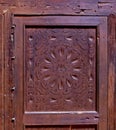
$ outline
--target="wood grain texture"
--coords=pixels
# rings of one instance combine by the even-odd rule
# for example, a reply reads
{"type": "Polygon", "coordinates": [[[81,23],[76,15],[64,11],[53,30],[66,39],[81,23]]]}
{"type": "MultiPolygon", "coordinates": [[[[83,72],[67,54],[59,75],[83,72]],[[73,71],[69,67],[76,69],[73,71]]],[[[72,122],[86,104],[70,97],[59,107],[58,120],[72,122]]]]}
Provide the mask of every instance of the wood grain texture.
{"type": "MultiPolygon", "coordinates": [[[[1,85],[0,92],[0,96],[1,100],[0,105],[0,130],[15,130],[16,123],[12,122],[12,117],[15,117],[17,111],[20,112],[20,108],[24,105],[19,105],[22,101],[22,99],[18,100],[17,106],[18,110],[17,110],[15,105],[17,102],[14,97],[16,93],[18,97],[23,95],[23,88],[19,88],[18,90],[22,94],[11,92],[11,88],[16,85],[13,80],[15,78],[14,76],[15,68],[14,66],[15,64],[14,60],[13,63],[10,58],[14,56],[13,47],[11,43],[11,25],[12,23],[11,14],[26,15],[53,15],[65,15],[86,16],[90,15],[95,16],[107,16],[110,14],[116,14],[116,0],[0,0],[0,14],[1,12],[0,19],[0,81],[1,85]],[[5,122],[5,128],[2,127],[5,122]],[[5,98],[5,104],[3,103],[5,98]],[[5,116],[5,121],[4,119],[5,116]]],[[[100,72],[103,73],[101,77],[97,75],[99,78],[100,84],[100,88],[104,89],[104,94],[101,90],[99,99],[106,99],[104,100],[98,100],[95,102],[102,104],[101,107],[97,105],[97,110],[99,109],[104,116],[102,121],[100,119],[100,130],[103,129],[106,124],[107,116],[107,111],[108,113],[108,130],[115,130],[116,128],[116,89],[115,85],[116,79],[116,44],[115,46],[116,40],[116,23],[115,16],[111,15],[108,20],[107,27],[104,23],[103,29],[106,33],[108,29],[108,48],[105,46],[107,42],[107,35],[100,33],[100,36],[97,37],[98,43],[97,49],[99,49],[99,39],[103,36],[101,44],[102,48],[97,54],[97,56],[104,53],[106,58],[108,55],[108,61],[102,54],[101,57],[98,57],[98,60],[103,61],[102,64],[96,64],[101,67],[100,72]],[[105,86],[108,86],[108,96],[106,89],[105,91],[105,86]],[[104,65],[102,65],[107,63],[107,68],[106,66],[104,70],[104,65]],[[108,73],[108,77],[106,77],[106,70],[108,73]],[[108,105],[108,110],[105,106],[108,105]],[[103,82],[100,81],[103,80],[103,82]],[[107,69],[108,66],[108,70],[107,69]]],[[[53,127],[25,128],[28,130],[55,130],[60,129],[71,130],[96,130],[97,128],[93,126],[85,127],[87,128],[81,127],[62,127],[53,127]]],[[[16,64],[20,72],[21,70],[20,65],[23,66],[23,61],[16,64]]],[[[22,129],[23,127],[21,122],[18,122],[17,128],[22,129]]],[[[44,23],[49,24],[53,23],[55,19],[47,23],[45,19],[42,24],[43,25],[44,23]]],[[[19,50],[20,56],[18,57],[20,60],[23,55],[22,51],[19,50]]],[[[21,26],[17,32],[23,33],[21,26]]],[[[24,118],[20,114],[16,116],[20,119],[24,118]]],[[[19,86],[24,86],[21,82],[19,86]]],[[[93,26],[92,23],[89,23],[90,26],[93,26]]],[[[23,39],[20,36],[18,40],[23,39]]],[[[69,36],[68,38],[69,42],[71,40],[69,36]]],[[[60,67],[60,70],[63,70],[63,67],[60,67]]],[[[97,28],[98,34],[100,29],[97,28]]],[[[97,24],[96,20],[93,22],[97,24]]],[[[22,43],[24,40],[19,41],[22,43]]],[[[51,39],[55,39],[53,36],[51,39]]],[[[22,78],[22,75],[18,76],[22,78]]],[[[19,80],[17,77],[17,83],[19,80]]],[[[54,97],[52,101],[54,103],[54,97]]],[[[68,109],[74,106],[70,106],[68,109]]],[[[69,101],[69,97],[68,99],[67,101],[69,101]]],[[[31,106],[30,108],[27,110],[30,110],[31,106]]],[[[66,20],[68,19],[63,18],[66,20]]]]}
{"type": "Polygon", "coordinates": [[[96,130],[96,126],[73,126],[72,125],[71,130],[96,130]]]}
{"type": "Polygon", "coordinates": [[[29,112],[24,114],[24,118],[23,121],[26,126],[30,126],[30,125],[34,126],[39,125],[37,126],[46,125],[83,125],[83,126],[95,124],[97,125],[99,121],[99,114],[95,112],[91,113],[93,112],[82,112],[82,114],[79,114],[75,112],[75,113],[73,112],[57,114],[59,113],[57,111],[56,114],[52,113],[53,114],[47,113],[49,114],[44,113],[44,112],[40,114],[41,113],[37,114],[37,113],[32,114],[29,112]]]}
{"type": "Polygon", "coordinates": [[[96,126],[85,126],[87,127],[81,126],[55,126],[51,127],[45,126],[47,127],[34,127],[28,128],[27,126],[25,130],[96,130],[96,126]]]}
{"type": "Polygon", "coordinates": [[[5,67],[4,65],[5,70],[4,75],[5,75],[4,84],[4,97],[5,103],[4,107],[3,107],[5,111],[4,116],[5,114],[5,122],[4,129],[7,130],[5,129],[9,128],[9,130],[12,130],[14,126],[12,122],[12,118],[14,117],[14,112],[13,108],[14,110],[13,101],[14,103],[13,98],[13,96],[11,92],[11,88],[14,86],[13,75],[13,65],[11,61],[11,57],[13,56],[12,45],[11,38],[10,40],[11,34],[11,14],[12,13],[8,12],[4,14],[4,32],[3,30],[4,36],[3,35],[4,41],[4,46],[5,52],[4,50],[4,55],[5,67]]]}
{"type": "Polygon", "coordinates": [[[55,126],[51,127],[49,126],[43,127],[45,126],[41,127],[43,126],[36,128],[37,127],[32,127],[30,128],[26,127],[25,130],[96,130],[96,126],[85,126],[87,127],[81,126],[55,126]]]}
{"type": "Polygon", "coordinates": [[[116,12],[116,7],[115,9],[116,4],[116,1],[114,0],[87,0],[71,0],[73,1],[68,0],[64,0],[60,1],[56,0],[53,1],[49,0],[30,0],[0,0],[0,3],[1,7],[5,7],[2,9],[12,9],[18,11],[17,9],[23,10],[22,11],[22,13],[25,13],[33,10],[37,13],[38,12],[40,14],[63,14],[80,15],[88,15],[86,14],[93,15],[107,15],[116,12]],[[23,11],[24,9],[25,11],[25,12],[23,11]]]}
{"type": "Polygon", "coordinates": [[[112,130],[116,129],[116,126],[114,126],[116,119],[115,121],[116,117],[116,110],[115,112],[116,106],[116,89],[115,85],[116,85],[115,81],[116,77],[116,19],[115,19],[116,17],[114,15],[110,15],[108,21],[108,26],[109,24],[108,28],[109,32],[108,30],[109,36],[108,34],[108,39],[109,43],[108,41],[109,51],[108,49],[109,55],[108,54],[109,60],[108,62],[109,64],[108,76],[109,74],[108,79],[108,113],[109,111],[108,117],[109,115],[108,128],[110,130],[110,129],[112,130]]]}
{"type": "Polygon", "coordinates": [[[85,28],[63,27],[52,27],[36,28],[38,27],[32,28],[30,27],[25,29],[26,38],[25,49],[24,56],[25,54],[25,106],[26,106],[25,110],[30,111],[85,111],[90,110],[88,111],[96,110],[96,85],[95,87],[96,81],[96,77],[95,73],[96,69],[95,67],[96,57],[96,29],[85,28]]]}
{"type": "Polygon", "coordinates": [[[4,50],[3,43],[3,17],[0,13],[0,85],[1,83],[0,88],[0,101],[1,99],[0,104],[0,129],[3,130],[4,118],[4,107],[3,109],[4,103],[3,97],[4,91],[3,92],[4,87],[4,53],[3,55],[4,51],[3,48],[4,50]]]}
{"type": "Polygon", "coordinates": [[[49,126],[42,126],[44,127],[40,126],[42,127],[30,127],[32,128],[26,127],[25,130],[70,130],[70,126],[51,126],[53,127],[49,126]]]}
{"type": "MultiPolygon", "coordinates": [[[[15,31],[16,49],[16,73],[17,91],[16,98],[18,103],[16,109],[17,125],[17,129],[21,130],[23,127],[22,125],[28,126],[33,125],[33,126],[46,125],[78,125],[82,124],[86,126],[86,124],[91,125],[98,125],[99,118],[100,120],[99,124],[100,130],[107,129],[107,79],[106,81],[107,75],[107,41],[107,30],[107,21],[106,17],[94,17],[90,16],[90,17],[60,16],[41,16],[39,17],[15,17],[14,22],[16,26],[15,31]],[[80,26],[79,29],[80,33],[77,33],[79,31],[76,31],[77,41],[76,44],[79,48],[76,52],[77,54],[81,47],[81,52],[82,52],[80,57],[84,55],[83,48],[85,51],[88,47],[88,40],[92,42],[90,46],[94,45],[94,37],[99,37],[100,41],[97,45],[97,49],[99,55],[97,63],[98,62],[100,71],[98,71],[99,75],[99,81],[97,93],[99,96],[99,104],[97,104],[97,111],[99,111],[100,117],[95,115],[93,118],[87,116],[83,116],[83,111],[80,111],[80,116],[75,114],[74,112],[67,114],[67,110],[70,111],[74,111],[73,107],[69,106],[70,109],[67,109],[68,106],[64,107],[63,103],[54,109],[53,110],[53,105],[49,105],[49,102],[44,102],[44,100],[42,100],[44,104],[40,110],[40,105],[35,109],[34,103],[31,107],[27,105],[28,109],[26,107],[22,106],[28,101],[29,104],[32,104],[34,100],[36,95],[32,93],[33,88],[41,89],[36,91],[40,97],[43,92],[44,88],[48,87],[47,88],[48,95],[50,95],[49,88],[51,84],[47,86],[43,86],[34,84],[40,80],[35,79],[40,77],[45,74],[40,71],[46,71],[46,65],[45,68],[40,68],[38,73],[38,68],[43,66],[47,64],[47,68],[50,63],[51,58],[56,57],[57,48],[59,50],[58,52],[59,56],[57,57],[62,61],[55,62],[55,68],[58,63],[58,68],[60,64],[66,62],[66,68],[68,61],[67,63],[64,58],[63,60],[59,57],[63,57],[65,51],[68,51],[68,47],[66,46],[65,49],[62,48],[64,44],[67,45],[71,45],[70,48],[72,53],[73,51],[72,47],[75,45],[75,42],[71,43],[72,39],[76,36],[69,37],[66,36],[71,33],[73,36],[72,30],[76,30],[74,26],[80,26]],[[25,74],[29,74],[29,87],[31,89],[25,91],[26,86],[28,82],[25,85],[23,81],[27,81],[23,78],[26,78],[25,74]],[[51,116],[47,111],[46,106],[49,107],[49,111],[57,112],[55,115],[53,112],[51,116]],[[37,66],[32,68],[30,72],[30,67],[35,60],[35,64],[37,66]],[[35,75],[34,81],[37,81],[33,84],[36,86],[31,86],[32,80],[35,75]],[[84,34],[81,35],[81,28],[85,28],[84,34]],[[99,30],[95,34],[94,26],[99,30]],[[64,35],[65,31],[68,31],[67,35],[64,35]],[[23,122],[24,123],[20,122],[20,119],[24,119],[23,122]],[[43,25],[40,30],[38,26],[43,25]],[[62,25],[65,27],[63,27],[64,32],[62,31],[62,25]],[[33,46],[31,49],[27,46],[33,46]],[[33,58],[39,57],[39,60],[33,58]],[[22,34],[26,29],[26,33],[22,34]],[[51,38],[51,32],[54,33],[53,34],[51,38]],[[58,44],[55,48],[51,48],[58,44]],[[52,49],[52,53],[48,50],[52,49]],[[25,28],[22,27],[25,23],[25,28]],[[49,49],[49,44],[52,45],[49,49]],[[38,113],[43,110],[44,112],[38,113]],[[27,58],[28,55],[31,58],[27,58]],[[24,70],[26,71],[24,76],[24,70]],[[63,105],[64,109],[61,109],[63,105]],[[61,114],[61,111],[65,112],[61,114]],[[29,53],[24,53],[29,51],[29,53]],[[39,77],[38,74],[41,74],[39,77]],[[22,98],[25,97],[25,100],[22,98]],[[83,40],[79,39],[83,38],[83,40]],[[49,43],[51,40],[51,44],[49,43]],[[29,115],[25,115],[28,113],[29,115]],[[82,44],[79,46],[80,43],[82,44]],[[46,52],[49,51],[49,53],[46,52]],[[47,29],[47,34],[46,32],[47,29]]],[[[89,54],[90,50],[92,52],[90,56],[92,58],[90,61],[87,57],[90,65],[92,63],[93,57],[95,50],[92,49],[88,50],[86,55],[85,53],[85,57],[89,54]]],[[[60,71],[61,75],[64,70],[64,64],[60,68],[60,69],[55,69],[55,71],[60,71]],[[63,70],[62,67],[63,66],[63,70]]],[[[68,57],[66,52],[65,58],[70,58],[69,52],[68,57]]],[[[90,74],[92,72],[96,73],[96,69],[88,73],[90,74]]],[[[63,98],[60,99],[59,93],[56,98],[62,100],[63,98]]],[[[60,92],[59,86],[53,86],[57,88],[60,92]]],[[[51,87],[52,94],[58,91],[53,91],[51,87]]],[[[88,72],[84,71],[85,75],[87,76],[88,72]]],[[[41,80],[47,80],[44,76],[41,80]]],[[[94,112],[90,111],[89,116],[94,112]]],[[[57,72],[54,77],[58,75],[59,72],[57,72]]],[[[77,78],[73,76],[72,80],[77,78]]],[[[86,67],[89,65],[84,63],[86,67]]],[[[81,70],[85,70],[84,66],[81,70]]],[[[60,90],[64,92],[64,88],[60,90]]],[[[49,97],[45,99],[49,101],[49,97]]],[[[73,61],[74,64],[78,61],[73,61]]],[[[71,97],[75,96],[73,94],[71,97]]],[[[54,65],[54,62],[51,64],[54,65]]],[[[49,70],[52,70],[54,67],[49,70]]],[[[80,58],[83,60],[84,58],[80,58]]],[[[44,84],[48,84],[48,82],[44,84]]],[[[77,55],[76,58],[79,56],[77,55]]],[[[82,64],[83,66],[83,61],[82,64]]]]}

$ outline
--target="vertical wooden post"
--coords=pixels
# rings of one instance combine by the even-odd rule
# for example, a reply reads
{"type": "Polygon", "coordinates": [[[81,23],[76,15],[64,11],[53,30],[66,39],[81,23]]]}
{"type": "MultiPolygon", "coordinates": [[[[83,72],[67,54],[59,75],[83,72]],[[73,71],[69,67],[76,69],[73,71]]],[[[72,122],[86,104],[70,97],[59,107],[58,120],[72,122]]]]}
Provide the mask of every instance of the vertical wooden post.
{"type": "Polygon", "coordinates": [[[116,86],[115,88],[116,82],[116,19],[115,15],[110,15],[108,21],[108,130],[115,130],[116,128],[116,126],[114,126],[115,124],[115,118],[116,114],[114,113],[116,113],[115,109],[116,105],[116,86]]]}

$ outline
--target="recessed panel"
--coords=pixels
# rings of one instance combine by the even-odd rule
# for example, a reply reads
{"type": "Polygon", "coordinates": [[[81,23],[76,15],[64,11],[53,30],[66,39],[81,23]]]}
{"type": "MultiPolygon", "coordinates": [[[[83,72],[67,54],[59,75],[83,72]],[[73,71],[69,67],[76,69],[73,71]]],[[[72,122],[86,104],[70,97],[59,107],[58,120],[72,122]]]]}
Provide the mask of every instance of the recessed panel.
{"type": "Polygon", "coordinates": [[[92,28],[84,27],[81,28],[77,27],[51,27],[25,27],[24,54],[24,73],[25,77],[24,82],[25,86],[24,89],[24,97],[25,111],[89,111],[96,110],[96,52],[96,28],[92,28]]]}

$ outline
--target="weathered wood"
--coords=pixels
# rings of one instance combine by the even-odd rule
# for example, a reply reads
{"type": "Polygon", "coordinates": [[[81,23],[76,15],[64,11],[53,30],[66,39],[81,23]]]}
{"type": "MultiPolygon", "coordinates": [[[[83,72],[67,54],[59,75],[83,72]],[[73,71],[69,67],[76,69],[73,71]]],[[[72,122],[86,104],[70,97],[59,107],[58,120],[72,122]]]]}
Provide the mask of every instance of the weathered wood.
{"type": "Polygon", "coordinates": [[[38,114],[40,113],[37,114],[35,113],[30,114],[32,113],[26,113],[24,117],[24,124],[27,126],[31,126],[29,125],[33,126],[40,125],[38,126],[47,125],[82,125],[84,126],[85,124],[92,125],[94,124],[97,125],[99,120],[99,114],[96,112],[90,113],[92,112],[88,113],[90,112],[85,113],[87,112],[82,112],[82,114],[76,113],[74,112],[70,113],[72,112],[66,113],[62,113],[58,114],[56,111],[56,114],[54,113],[49,114],[45,113],[41,114],[43,113],[38,114]]]}
{"type": "Polygon", "coordinates": [[[0,101],[1,99],[0,104],[0,129],[3,130],[4,122],[4,107],[3,109],[4,103],[4,52],[3,37],[3,17],[0,13],[0,85],[1,83],[0,88],[0,101]]]}
{"type": "Polygon", "coordinates": [[[114,125],[115,123],[115,119],[116,113],[115,115],[116,111],[115,112],[116,104],[116,80],[115,82],[116,76],[116,19],[115,15],[111,15],[109,16],[108,25],[108,58],[109,56],[108,61],[108,68],[109,66],[108,71],[108,113],[109,111],[108,116],[109,116],[108,120],[109,118],[108,125],[108,129],[111,130],[115,130],[116,128],[114,125]]]}
{"type": "Polygon", "coordinates": [[[11,122],[13,116],[14,116],[13,110],[13,106],[12,102],[13,104],[12,100],[13,102],[11,91],[11,89],[13,85],[13,79],[12,75],[13,77],[12,73],[13,69],[12,68],[11,58],[12,54],[12,50],[11,37],[10,39],[11,35],[11,14],[10,12],[6,12],[3,16],[4,16],[3,26],[4,28],[3,32],[4,36],[3,35],[4,43],[4,60],[5,64],[4,66],[5,70],[4,75],[5,76],[4,81],[4,97],[5,103],[3,107],[5,112],[4,114],[5,118],[5,122],[4,127],[5,130],[9,128],[9,130],[12,130],[13,129],[13,125],[12,120],[11,122]]]}
{"type": "MultiPolygon", "coordinates": [[[[107,15],[116,12],[116,1],[114,0],[86,0],[88,1],[82,0],[65,0],[59,1],[57,0],[53,1],[45,0],[41,1],[35,0],[19,0],[21,1],[13,0],[0,0],[0,3],[1,7],[4,7],[3,10],[6,9],[11,9],[16,10],[20,8],[21,11],[21,9],[24,10],[24,8],[27,13],[30,9],[35,10],[35,13],[44,14],[62,14],[79,15],[107,15]]],[[[24,13],[23,10],[22,13],[24,13]]]]}
{"type": "Polygon", "coordinates": [[[87,17],[75,16],[51,16],[27,17],[16,16],[14,19],[14,23],[16,26],[15,31],[16,49],[15,47],[16,59],[16,76],[17,90],[16,99],[20,104],[20,109],[18,103],[16,106],[16,115],[17,119],[16,124],[16,129],[22,129],[22,123],[18,121],[24,117],[24,125],[61,125],[72,125],[77,123],[77,125],[81,124],[86,125],[84,124],[98,125],[99,120],[99,129],[107,129],[107,64],[107,17],[93,17],[85,16],[87,17]],[[80,111],[87,111],[91,110],[90,114],[95,110],[99,111],[100,119],[98,115],[95,119],[91,120],[90,116],[88,118],[81,122],[82,119],[87,118],[82,115],[77,115],[77,118],[75,112],[71,112],[74,114],[64,114],[68,111],[80,111]],[[77,79],[77,74],[72,75],[72,65],[69,63],[76,65],[77,60],[80,65],[78,69],[78,65],[76,71],[80,73],[77,79]],[[70,86],[74,87],[75,85],[73,80],[80,82],[74,90],[70,90],[70,86]],[[96,68],[98,71],[97,80],[98,84],[96,89],[96,68]],[[54,113],[52,115],[46,115],[47,111],[52,111],[54,113]],[[86,102],[89,96],[89,102],[92,102],[92,107],[86,102]],[[97,59],[95,53],[96,47],[97,49],[98,57],[97,59]],[[98,37],[100,38],[100,42],[95,42],[98,37]],[[73,52],[73,45],[76,50],[77,53],[73,52]],[[62,114],[58,114],[60,110],[65,112],[62,114]],[[68,100],[69,102],[70,106],[65,105],[68,100]],[[96,67],[96,61],[100,65],[96,67]],[[85,60],[81,63],[80,58],[85,60]],[[63,88],[66,81],[67,81],[67,85],[63,88]],[[80,57],[78,57],[78,53],[81,53],[80,57]],[[66,61],[70,59],[70,63],[66,61]],[[86,68],[82,66],[86,64],[86,68]],[[90,87],[90,91],[88,91],[88,87],[90,87]],[[31,112],[28,116],[27,112],[31,112]],[[54,77],[59,76],[59,79],[54,77]],[[57,115],[54,115],[55,110],[57,115]],[[36,112],[41,112],[40,115],[36,112]],[[71,80],[69,75],[73,78],[71,80]],[[62,97],[60,101],[59,96],[62,97]],[[55,85],[53,84],[55,79],[55,85]],[[68,99],[66,97],[68,93],[68,99]],[[83,94],[80,96],[77,94],[83,94]],[[23,35],[23,30],[24,32],[25,35],[23,35]],[[68,59],[65,60],[66,56],[68,59]],[[63,57],[64,61],[61,60],[63,57]],[[68,64],[68,69],[67,66],[67,62],[68,64]],[[63,76],[63,79],[60,77],[63,76]],[[68,81],[64,79],[68,79],[68,81]]]}
{"type": "MultiPolygon", "coordinates": [[[[33,122],[36,126],[42,120],[39,118],[45,115],[38,116],[33,114],[25,115],[26,111],[40,111],[55,110],[75,110],[77,109],[97,111],[98,115],[96,116],[97,120],[91,120],[87,118],[83,125],[87,123],[89,126],[71,126],[71,124],[66,122],[67,119],[72,119],[72,124],[77,120],[78,123],[73,124],[82,124],[80,116],[76,118],[76,116],[59,116],[52,116],[53,121],[48,119],[50,115],[45,116],[43,121],[43,125],[55,125],[55,123],[61,125],[65,122],[64,125],[68,125],[63,127],[59,126],[53,126],[39,127],[35,126],[31,127],[29,126],[25,126],[25,130],[66,130],[106,130],[115,130],[116,128],[116,66],[116,19],[115,15],[116,11],[116,0],[0,0],[0,66],[0,81],[1,85],[0,92],[0,96],[1,100],[0,105],[0,130],[22,130],[25,124],[29,125],[33,122]],[[88,40],[97,39],[96,50],[95,54],[96,54],[94,61],[93,69],[88,69],[88,73],[92,70],[91,76],[94,80],[93,86],[94,93],[88,95],[93,95],[93,101],[89,96],[89,102],[93,102],[93,106],[86,104],[87,97],[84,101],[83,95],[87,92],[83,91],[82,99],[85,104],[78,108],[78,104],[75,105],[63,106],[63,102],[59,102],[60,105],[56,106],[55,108],[51,105],[46,105],[45,98],[40,110],[40,105],[36,97],[36,102],[34,105],[30,105],[33,101],[30,95],[34,92],[31,89],[26,93],[27,90],[26,81],[29,77],[27,79],[23,77],[25,69],[24,62],[27,61],[26,56],[30,54],[31,56],[31,52],[26,54],[23,52],[25,47],[25,42],[28,43],[24,37],[27,36],[33,32],[34,36],[43,35],[41,29],[38,29],[40,25],[44,28],[49,25],[56,26],[63,26],[67,27],[70,26],[70,30],[72,26],[77,26],[77,22],[80,28],[87,26],[85,30],[89,29],[89,35],[91,34],[93,37],[88,40]],[[16,23],[16,37],[15,35],[16,41],[14,42],[18,43],[15,49],[13,38],[13,29],[15,25],[12,27],[12,20],[16,18],[18,19],[13,23],[16,23]],[[23,25],[28,23],[28,25],[24,29],[23,25]],[[59,16],[63,16],[62,19],[58,20],[59,16]],[[95,26],[96,28],[96,36],[93,36],[95,33],[95,26]],[[64,120],[61,124],[60,119],[64,120]],[[15,52],[18,55],[15,58],[15,52]],[[98,21],[100,17],[102,20],[98,21]],[[109,16],[109,14],[115,14],[109,16]],[[18,85],[18,87],[15,92],[15,90],[18,85]],[[22,121],[24,116],[24,122],[22,121]],[[25,102],[30,99],[27,103],[25,102]],[[33,16],[32,20],[30,18],[33,16]],[[97,94],[95,98],[95,93],[97,94]],[[24,96],[24,94],[29,96],[24,96]],[[36,34],[34,31],[35,28],[36,34]],[[33,25],[34,20],[34,27],[33,25]]],[[[47,29],[43,29],[46,37],[42,36],[43,40],[40,39],[42,43],[47,37],[48,33],[52,35],[52,28],[49,32],[49,26],[47,29]]],[[[62,71],[67,68],[63,67],[58,67],[60,71],[62,71]]],[[[56,102],[56,98],[51,98],[51,103],[56,102]]],[[[55,42],[56,37],[51,36],[51,40],[55,42]]],[[[70,42],[72,41],[72,37],[65,38],[70,42]]],[[[67,102],[71,102],[71,98],[66,98],[67,102]]],[[[78,79],[74,74],[73,79],[78,79]]],[[[28,75],[29,69],[27,65],[27,73],[28,75]]],[[[45,67],[41,75],[46,71],[45,67]]],[[[64,99],[64,97],[60,94],[58,95],[64,99]]],[[[38,97],[36,92],[39,101],[43,99],[38,97]]],[[[33,38],[29,36],[31,42],[33,38]]],[[[62,55],[62,51],[60,51],[59,55],[62,55]]],[[[51,53],[53,58],[55,53],[51,53]]],[[[83,59],[87,60],[87,55],[83,59]]],[[[68,81],[68,85],[70,88],[70,82],[68,81]]],[[[26,46],[27,50],[31,48],[26,46]]],[[[87,64],[85,69],[82,70],[87,70],[87,64]]],[[[82,36],[86,36],[84,32],[82,36]]],[[[81,39],[81,35],[77,36],[81,39]]],[[[91,57],[90,64],[93,59],[91,57]]],[[[42,92],[46,92],[42,88],[42,92]]],[[[49,97],[47,93],[45,97],[49,97]]],[[[35,39],[35,42],[40,40],[35,39]]],[[[61,31],[57,36],[63,32],[61,31]]],[[[88,80],[86,84],[89,85],[88,80]]],[[[49,39],[45,42],[48,43],[49,39]]],[[[38,50],[35,49],[34,53],[38,50]]],[[[37,69],[36,67],[31,70],[37,69]]],[[[30,61],[28,65],[32,63],[30,61]]],[[[33,50],[35,47],[33,45],[33,50]]],[[[37,85],[35,85],[37,90],[37,85]]],[[[73,98],[74,93],[72,93],[73,98]]],[[[41,58],[38,59],[41,61],[41,58]]],[[[48,77],[43,79],[50,78],[48,77]]],[[[81,44],[84,42],[80,42],[81,44]]],[[[76,96],[74,96],[74,100],[76,96]]]]}

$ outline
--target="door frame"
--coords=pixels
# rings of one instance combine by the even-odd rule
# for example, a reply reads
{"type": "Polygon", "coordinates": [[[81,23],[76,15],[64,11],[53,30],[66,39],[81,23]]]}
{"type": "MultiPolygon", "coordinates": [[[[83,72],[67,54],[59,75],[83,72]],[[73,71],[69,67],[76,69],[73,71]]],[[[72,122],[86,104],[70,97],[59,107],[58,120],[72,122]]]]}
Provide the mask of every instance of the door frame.
{"type": "MultiPolygon", "coordinates": [[[[80,26],[95,26],[97,29],[97,76],[97,87],[98,87],[97,91],[99,95],[97,95],[98,106],[97,110],[98,113],[95,113],[97,112],[93,113],[95,118],[92,117],[92,120],[90,117],[90,120],[88,118],[88,122],[84,121],[81,122],[81,119],[78,119],[78,121],[76,121],[76,113],[75,111],[75,116],[71,116],[69,111],[67,114],[66,112],[68,118],[72,119],[72,124],[75,125],[89,124],[89,121],[91,120],[91,123],[93,120],[93,124],[98,124],[97,120],[99,119],[98,115],[99,112],[100,115],[99,116],[101,117],[99,123],[99,129],[106,129],[107,127],[107,94],[108,96],[107,89],[107,17],[100,17],[94,16],[96,17],[90,16],[35,16],[31,17],[27,16],[28,17],[22,17],[14,16],[14,19],[13,24],[16,25],[15,31],[16,35],[15,37],[16,41],[16,49],[14,49],[14,53],[17,52],[21,55],[16,55],[17,59],[16,60],[16,70],[18,70],[21,72],[16,81],[20,80],[19,81],[20,86],[22,86],[20,89],[17,85],[17,93],[18,97],[23,97],[23,93],[22,95],[23,90],[23,75],[24,75],[22,71],[23,69],[23,58],[24,54],[23,53],[24,37],[23,39],[24,31],[26,25],[38,25],[38,21],[40,21],[39,24],[39,26],[48,25],[60,25],[67,26],[65,25],[80,26]],[[60,20],[58,23],[57,20],[60,19],[60,20]],[[23,35],[18,35],[20,33],[23,35]],[[49,24],[47,21],[49,21],[50,20],[49,24]],[[64,21],[68,21],[69,22],[64,22],[64,21]],[[23,44],[20,45],[20,43],[23,43],[23,44]],[[44,23],[41,22],[44,21],[44,23]],[[20,61],[19,63],[17,62],[20,61]],[[18,28],[17,26],[18,24],[18,28]]],[[[62,121],[61,123],[59,122],[55,122],[55,120],[54,120],[56,116],[62,116],[62,120],[64,117],[63,116],[64,113],[60,113],[60,115],[56,113],[56,115],[51,113],[44,113],[44,117],[45,115],[47,117],[49,114],[54,122],[50,122],[50,120],[48,120],[45,124],[45,120],[41,121],[42,115],[36,116],[36,120],[34,120],[33,115],[34,117],[35,113],[30,114],[28,113],[27,112],[24,118],[24,121],[27,126],[31,124],[38,125],[38,124],[41,125],[61,125],[70,125],[69,122],[62,121]],[[32,118],[32,120],[31,121],[33,122],[28,122],[28,118],[32,118]]],[[[18,120],[24,117],[20,114],[23,110],[19,111],[21,110],[16,106],[15,107],[20,113],[18,113],[16,117],[19,118],[16,120],[18,120]]],[[[23,108],[23,103],[22,99],[19,99],[18,102],[22,104],[20,108],[23,108]]],[[[18,127],[16,124],[16,128],[22,127],[21,126],[18,121],[18,127]]],[[[88,112],[83,112],[84,115],[88,114],[86,113],[88,112]]],[[[77,111],[77,115],[79,116],[79,114],[77,111]]],[[[17,73],[16,76],[18,73],[17,71],[17,73]]]]}
{"type": "MultiPolygon", "coordinates": [[[[12,30],[14,27],[12,26],[13,24],[12,20],[14,16],[19,15],[20,15],[22,14],[20,13],[10,11],[6,11],[8,12],[4,13],[2,17],[3,17],[2,23],[4,30],[3,28],[2,35],[2,41],[3,45],[1,49],[0,49],[2,53],[2,59],[0,63],[1,63],[3,67],[2,68],[3,71],[0,71],[0,73],[2,76],[2,85],[3,83],[2,91],[3,95],[2,96],[3,101],[2,106],[2,114],[3,112],[3,108],[4,110],[3,118],[0,120],[3,120],[4,128],[5,129],[7,129],[9,126],[9,129],[14,129],[15,125],[15,120],[13,119],[14,115],[14,113],[12,110],[13,105],[12,103],[13,95],[11,94],[12,88],[13,86],[10,84],[9,83],[10,80],[12,80],[12,75],[9,79],[10,74],[12,73],[10,69],[11,65],[12,67],[11,60],[13,55],[12,55],[14,50],[13,49],[12,44],[12,40],[9,40],[9,39],[13,33],[12,30]]],[[[114,78],[112,86],[110,83],[109,85],[110,79],[109,79],[112,73],[113,73],[113,78],[115,75],[114,71],[116,67],[114,66],[110,66],[112,65],[110,63],[112,63],[114,65],[114,63],[112,57],[116,57],[116,55],[114,52],[113,55],[110,55],[110,51],[112,51],[113,50],[109,50],[107,54],[108,59],[107,66],[107,75],[106,79],[108,88],[108,95],[111,95],[109,96],[108,97],[108,108],[109,108],[110,102],[112,102],[113,107],[112,109],[110,105],[110,107],[111,109],[108,109],[108,112],[109,113],[113,111],[114,114],[114,106],[116,109],[116,102],[114,105],[114,97],[116,97],[115,90],[115,80],[116,78],[114,78]],[[109,60],[111,57],[111,60],[109,64],[109,60]],[[113,93],[111,93],[111,90],[110,92],[111,89],[112,90],[113,93]],[[113,67],[113,71],[112,69],[113,67]],[[113,98],[110,98],[111,97],[113,98]]],[[[115,120],[115,116],[113,114],[112,116],[108,115],[108,122],[111,122],[107,124],[109,129],[112,125],[114,129],[115,127],[116,129],[116,125],[114,124],[115,120]],[[110,120],[111,118],[112,122],[110,120]]],[[[109,20],[111,16],[102,16],[106,18],[106,19],[109,18],[109,20]]],[[[109,41],[107,42],[109,48],[111,45],[109,41]]],[[[115,47],[113,45],[112,49],[115,51],[115,47]]],[[[34,13],[33,11],[32,14],[28,14],[28,15],[32,16],[34,13]]],[[[38,15],[39,17],[39,14],[37,13],[34,14],[38,15]]],[[[22,16],[24,15],[25,16],[26,14],[23,14],[22,16]]],[[[111,26],[108,24],[107,24],[107,25],[111,26]]],[[[108,32],[107,32],[108,34],[110,33],[108,32]]],[[[109,31],[108,28],[107,30],[109,31]]],[[[93,15],[92,17],[94,17],[93,15]]],[[[101,17],[100,15],[99,17],[101,17]]],[[[101,78],[103,78],[102,76],[101,78]]],[[[99,38],[98,39],[99,41],[99,38]]]]}

